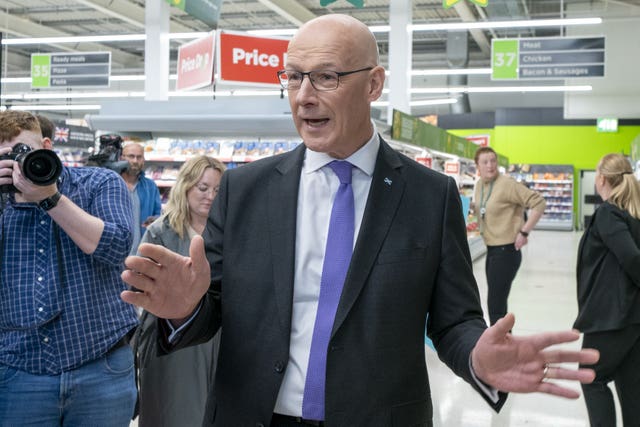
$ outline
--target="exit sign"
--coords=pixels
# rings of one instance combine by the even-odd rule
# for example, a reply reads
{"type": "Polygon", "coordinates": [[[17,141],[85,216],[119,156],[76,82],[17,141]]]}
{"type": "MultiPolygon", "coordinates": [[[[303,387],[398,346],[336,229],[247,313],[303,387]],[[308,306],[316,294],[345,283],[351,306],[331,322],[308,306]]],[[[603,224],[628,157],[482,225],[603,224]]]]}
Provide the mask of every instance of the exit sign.
{"type": "Polygon", "coordinates": [[[610,118],[600,118],[598,119],[597,120],[597,131],[600,132],[610,132],[614,133],[618,131],[618,119],[610,118]]]}

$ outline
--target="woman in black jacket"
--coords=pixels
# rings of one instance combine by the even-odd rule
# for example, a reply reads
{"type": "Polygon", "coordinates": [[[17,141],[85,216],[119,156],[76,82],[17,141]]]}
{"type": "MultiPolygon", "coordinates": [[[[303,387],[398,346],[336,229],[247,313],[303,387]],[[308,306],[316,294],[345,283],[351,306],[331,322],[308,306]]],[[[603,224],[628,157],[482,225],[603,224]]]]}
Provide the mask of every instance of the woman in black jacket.
{"type": "Polygon", "coordinates": [[[607,154],[599,161],[596,173],[596,190],[604,201],[597,209],[580,242],[577,265],[578,301],[579,312],[574,327],[584,332],[583,348],[597,348],[601,353],[600,361],[594,366],[596,377],[593,383],[582,385],[591,426],[607,427],[616,425],[615,405],[608,383],[614,381],[622,412],[624,426],[638,425],[640,418],[640,406],[637,401],[640,389],[640,186],[627,159],[619,154],[607,154]]]}

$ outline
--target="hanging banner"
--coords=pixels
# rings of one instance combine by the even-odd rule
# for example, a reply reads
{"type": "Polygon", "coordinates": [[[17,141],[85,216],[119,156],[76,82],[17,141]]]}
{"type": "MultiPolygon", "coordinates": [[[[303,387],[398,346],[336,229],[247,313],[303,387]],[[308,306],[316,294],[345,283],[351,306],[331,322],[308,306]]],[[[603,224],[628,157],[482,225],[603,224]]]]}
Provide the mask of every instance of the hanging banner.
{"type": "Polygon", "coordinates": [[[280,87],[276,72],[284,68],[289,40],[284,38],[254,36],[246,33],[219,31],[219,45],[217,51],[217,73],[220,82],[277,86],[280,87]]]}
{"type": "MultiPolygon", "coordinates": [[[[443,0],[443,6],[445,9],[449,8],[453,6],[461,0],[443,0]]],[[[488,0],[469,0],[470,2],[480,6],[485,8],[488,4],[488,0]]]]}
{"type": "Polygon", "coordinates": [[[177,73],[176,90],[192,90],[212,85],[214,78],[215,38],[215,31],[206,36],[206,37],[192,41],[179,47],[177,63],[177,73]]]}
{"type": "MultiPolygon", "coordinates": [[[[364,0],[347,0],[348,2],[352,4],[358,8],[363,8],[364,6],[364,0]]],[[[321,0],[320,3],[321,6],[325,7],[330,4],[338,0],[321,0]]]]}
{"type": "Polygon", "coordinates": [[[184,11],[188,14],[210,26],[215,29],[217,27],[219,19],[222,0],[164,0],[172,6],[184,11]]]}

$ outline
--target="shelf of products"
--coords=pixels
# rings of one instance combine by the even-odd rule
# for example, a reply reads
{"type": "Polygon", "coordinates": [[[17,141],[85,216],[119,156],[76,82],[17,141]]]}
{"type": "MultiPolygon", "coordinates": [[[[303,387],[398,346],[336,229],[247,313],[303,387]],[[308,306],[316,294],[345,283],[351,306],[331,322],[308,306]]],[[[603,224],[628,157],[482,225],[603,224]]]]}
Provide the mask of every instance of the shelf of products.
{"type": "Polygon", "coordinates": [[[521,165],[510,165],[508,173],[516,179],[522,182],[530,188],[537,191],[545,198],[547,205],[543,216],[535,227],[536,229],[557,230],[573,230],[574,224],[574,178],[572,165],[537,165],[521,164],[521,165]]]}
{"type": "Polygon", "coordinates": [[[155,181],[160,190],[163,204],[165,203],[170,189],[175,183],[180,168],[185,161],[196,155],[205,155],[216,158],[225,164],[229,170],[252,161],[262,158],[280,154],[293,149],[299,145],[301,141],[285,140],[247,140],[189,139],[158,138],[144,143],[145,149],[145,176],[155,181]]]}

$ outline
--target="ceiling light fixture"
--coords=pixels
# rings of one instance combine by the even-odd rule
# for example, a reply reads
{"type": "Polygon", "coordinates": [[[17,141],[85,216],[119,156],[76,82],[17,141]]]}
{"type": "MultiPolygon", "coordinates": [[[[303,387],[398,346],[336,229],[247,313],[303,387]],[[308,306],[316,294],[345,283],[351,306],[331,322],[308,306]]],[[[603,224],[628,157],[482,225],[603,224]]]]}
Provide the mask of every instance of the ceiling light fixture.
{"type": "MultiPolygon", "coordinates": [[[[601,24],[603,19],[597,16],[592,18],[566,18],[550,19],[530,20],[484,21],[462,22],[423,24],[413,24],[409,25],[409,29],[414,32],[480,29],[517,28],[549,27],[562,26],[593,25],[601,24]]],[[[292,28],[280,29],[254,30],[246,32],[257,35],[274,35],[293,36],[298,29],[292,28]]],[[[391,27],[387,25],[369,26],[372,33],[388,33],[391,27]]]]}
{"type": "Polygon", "coordinates": [[[602,18],[596,17],[592,18],[569,18],[551,19],[529,20],[495,21],[479,21],[455,23],[419,24],[410,25],[413,31],[431,31],[454,30],[483,29],[525,28],[540,27],[572,26],[585,25],[596,25],[602,23],[602,18]]]}
{"type": "MultiPolygon", "coordinates": [[[[584,92],[593,90],[591,85],[576,85],[574,86],[505,86],[483,87],[449,87],[427,88],[413,88],[408,91],[412,94],[445,94],[468,93],[511,93],[534,92],[584,92]]],[[[126,98],[141,98],[145,96],[145,91],[103,91],[101,92],[48,92],[26,93],[7,93],[1,95],[0,99],[13,101],[18,100],[51,99],[126,98]]],[[[223,97],[276,96],[280,96],[280,90],[246,90],[234,89],[232,90],[219,90],[214,93],[210,90],[196,91],[172,91],[168,92],[169,97],[223,97]]],[[[384,88],[383,93],[388,94],[390,89],[384,88]]]]}
{"type": "Polygon", "coordinates": [[[137,41],[142,41],[146,40],[146,34],[123,34],[119,35],[86,36],[71,36],[49,37],[15,38],[2,38],[2,45],[18,45],[51,44],[74,43],[103,42],[114,42],[137,41]]]}
{"type": "Polygon", "coordinates": [[[16,110],[39,111],[71,111],[100,110],[101,106],[96,104],[94,105],[87,105],[76,104],[72,105],[17,105],[8,107],[9,109],[16,110]]]}
{"type": "MultiPolygon", "coordinates": [[[[441,99],[436,99],[420,100],[410,101],[409,106],[424,106],[439,105],[454,104],[458,102],[458,100],[454,98],[445,98],[441,99]]],[[[371,103],[371,107],[385,107],[389,106],[389,101],[375,101],[371,103]]]]}
{"type": "MultiPolygon", "coordinates": [[[[594,17],[592,18],[568,18],[533,20],[491,21],[482,21],[447,23],[419,24],[409,25],[410,30],[415,32],[478,29],[551,27],[560,26],[595,25],[602,23],[602,18],[594,17]]],[[[17,38],[2,38],[2,45],[22,45],[103,42],[115,42],[142,41],[146,40],[146,34],[121,34],[117,35],[80,36],[17,38]]],[[[246,33],[257,35],[271,35],[292,36],[298,29],[286,28],[280,29],[250,30],[246,33]]],[[[197,39],[209,34],[200,32],[192,33],[169,33],[169,39],[197,39]]],[[[390,31],[390,26],[384,25],[382,26],[369,26],[370,30],[375,33],[384,33],[390,31]]]]}
{"type": "MultiPolygon", "coordinates": [[[[412,88],[409,92],[413,94],[434,94],[457,93],[505,93],[528,92],[583,92],[592,90],[592,85],[581,85],[567,86],[563,85],[561,86],[496,86],[474,87],[450,87],[428,88],[412,88]]],[[[382,93],[388,93],[388,89],[384,89],[382,93]]]]}
{"type": "MultiPolygon", "coordinates": [[[[490,68],[469,68],[465,69],[434,69],[412,70],[411,73],[412,76],[426,76],[449,75],[491,75],[492,69],[490,68]]],[[[124,81],[142,81],[146,80],[146,75],[111,75],[109,78],[111,82],[124,81]]],[[[20,84],[31,83],[31,77],[5,77],[0,79],[1,84],[20,84]]],[[[177,80],[177,75],[175,74],[171,74],[168,80],[177,80]]],[[[386,69],[386,75],[389,76],[390,72],[386,69]]]]}

